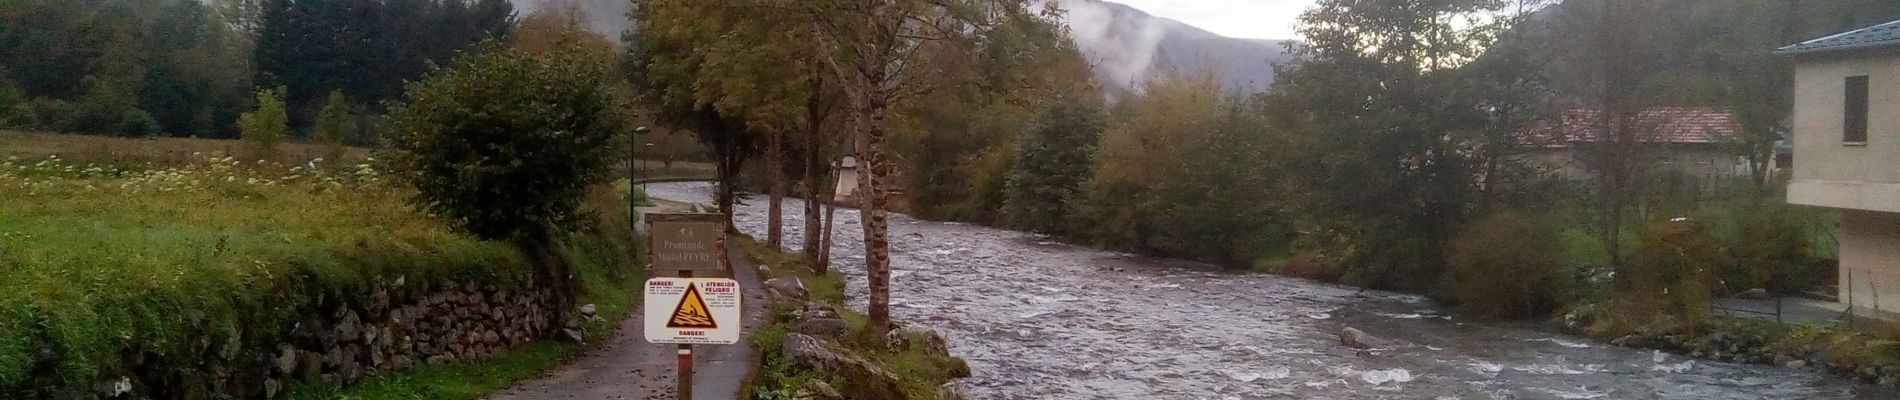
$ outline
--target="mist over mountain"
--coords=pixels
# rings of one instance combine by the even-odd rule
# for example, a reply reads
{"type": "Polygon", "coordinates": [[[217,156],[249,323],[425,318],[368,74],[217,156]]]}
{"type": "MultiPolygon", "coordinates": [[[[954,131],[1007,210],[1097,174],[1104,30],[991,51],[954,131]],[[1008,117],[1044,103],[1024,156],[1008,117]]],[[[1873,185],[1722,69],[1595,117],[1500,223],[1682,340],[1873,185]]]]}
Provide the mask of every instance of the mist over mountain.
{"type": "Polygon", "coordinates": [[[633,22],[628,18],[632,3],[628,0],[509,0],[517,8],[519,16],[526,16],[539,10],[560,7],[571,4],[580,8],[586,17],[590,29],[616,41],[621,40],[621,34],[633,27],[633,22]]]}
{"type": "Polygon", "coordinates": [[[1096,0],[1051,0],[1067,11],[1064,17],[1079,47],[1095,66],[1096,78],[1113,90],[1134,90],[1147,81],[1170,71],[1193,72],[1211,69],[1218,72],[1225,87],[1231,90],[1257,90],[1267,87],[1274,79],[1273,65],[1293,59],[1283,48],[1284,40],[1228,38],[1175,20],[1157,17],[1126,5],[1096,0]]]}
{"type": "MultiPolygon", "coordinates": [[[[1232,90],[1262,90],[1274,80],[1273,65],[1293,58],[1283,50],[1284,40],[1228,38],[1175,20],[1157,17],[1126,5],[1096,0],[1051,0],[1066,10],[1065,21],[1071,28],[1078,46],[1093,64],[1097,79],[1113,92],[1132,92],[1151,79],[1169,71],[1194,72],[1212,69],[1218,71],[1225,88],[1232,90]]],[[[617,41],[634,24],[627,18],[631,3],[626,0],[510,0],[522,16],[544,9],[573,5],[583,10],[592,29],[617,41]]]]}

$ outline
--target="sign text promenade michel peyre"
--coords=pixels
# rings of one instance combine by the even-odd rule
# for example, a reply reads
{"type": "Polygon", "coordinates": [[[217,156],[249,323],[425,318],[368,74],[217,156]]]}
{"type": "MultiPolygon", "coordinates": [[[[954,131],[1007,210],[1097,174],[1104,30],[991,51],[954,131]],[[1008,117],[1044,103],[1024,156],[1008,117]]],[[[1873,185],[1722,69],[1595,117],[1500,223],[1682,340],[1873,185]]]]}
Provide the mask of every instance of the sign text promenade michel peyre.
{"type": "Polygon", "coordinates": [[[714,272],[721,268],[718,258],[721,245],[722,223],[717,214],[649,214],[649,219],[654,270],[714,272]]]}

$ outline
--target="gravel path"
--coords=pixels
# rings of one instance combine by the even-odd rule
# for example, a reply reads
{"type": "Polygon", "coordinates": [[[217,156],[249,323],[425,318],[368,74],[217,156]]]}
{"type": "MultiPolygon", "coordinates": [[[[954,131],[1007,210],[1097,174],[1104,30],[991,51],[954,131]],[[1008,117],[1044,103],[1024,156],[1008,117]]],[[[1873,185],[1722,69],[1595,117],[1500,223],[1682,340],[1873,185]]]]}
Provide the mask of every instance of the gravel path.
{"type": "MultiPolygon", "coordinates": [[[[636,306],[635,313],[624,320],[609,341],[589,354],[538,379],[521,382],[489,399],[497,400],[618,399],[658,400],[676,398],[677,345],[646,343],[643,334],[643,317],[636,306]]],[[[696,345],[694,399],[729,400],[738,398],[741,382],[749,372],[755,352],[746,342],[751,331],[761,324],[765,314],[764,290],[751,263],[734,245],[728,251],[732,266],[745,294],[746,334],[737,345],[696,345]]]]}

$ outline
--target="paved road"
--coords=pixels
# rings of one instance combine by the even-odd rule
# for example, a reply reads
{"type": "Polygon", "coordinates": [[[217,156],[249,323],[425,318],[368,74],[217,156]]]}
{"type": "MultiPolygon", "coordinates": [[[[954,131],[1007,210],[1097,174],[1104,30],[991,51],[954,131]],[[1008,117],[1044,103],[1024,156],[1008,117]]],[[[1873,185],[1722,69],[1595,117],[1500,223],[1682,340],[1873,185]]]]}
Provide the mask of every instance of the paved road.
{"type": "MultiPolygon", "coordinates": [[[[676,345],[648,344],[643,337],[643,319],[635,306],[635,314],[624,320],[610,341],[589,354],[538,379],[521,382],[490,398],[496,400],[618,399],[658,400],[675,398],[677,364],[676,345]]],[[[729,400],[738,398],[741,382],[748,374],[755,351],[744,342],[764,318],[766,304],[761,283],[751,263],[735,245],[728,251],[736,277],[745,292],[744,311],[747,336],[738,345],[696,345],[694,399],[729,400]]]]}

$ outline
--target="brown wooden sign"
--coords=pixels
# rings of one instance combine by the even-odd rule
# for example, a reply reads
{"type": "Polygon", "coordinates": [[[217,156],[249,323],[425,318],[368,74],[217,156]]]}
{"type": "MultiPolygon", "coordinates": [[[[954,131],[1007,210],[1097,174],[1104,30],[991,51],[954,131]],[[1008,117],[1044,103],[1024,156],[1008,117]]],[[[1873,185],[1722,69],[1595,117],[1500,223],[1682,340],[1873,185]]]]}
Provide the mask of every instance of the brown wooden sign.
{"type": "Polygon", "coordinates": [[[653,213],[646,215],[649,237],[649,251],[652,256],[652,270],[662,270],[716,272],[722,269],[724,222],[721,214],[667,214],[653,213]]]}

